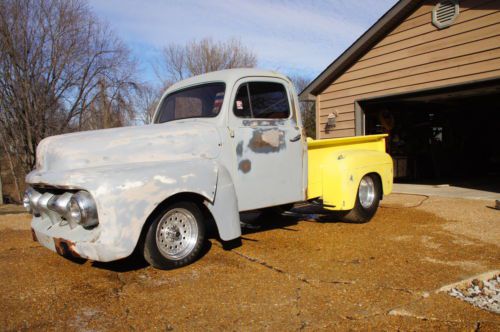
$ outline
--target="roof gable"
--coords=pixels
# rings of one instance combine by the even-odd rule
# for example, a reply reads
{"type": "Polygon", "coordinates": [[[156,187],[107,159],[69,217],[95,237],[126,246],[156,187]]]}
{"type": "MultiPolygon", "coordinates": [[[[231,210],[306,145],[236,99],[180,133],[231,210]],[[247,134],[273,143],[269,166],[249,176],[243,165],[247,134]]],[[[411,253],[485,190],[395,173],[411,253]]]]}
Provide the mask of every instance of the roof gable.
{"type": "Polygon", "coordinates": [[[300,100],[312,100],[334,80],[350,67],[356,61],[360,58],[378,42],[383,38],[417,8],[423,3],[423,0],[400,0],[346,50],[309,84],[300,94],[300,100]]]}

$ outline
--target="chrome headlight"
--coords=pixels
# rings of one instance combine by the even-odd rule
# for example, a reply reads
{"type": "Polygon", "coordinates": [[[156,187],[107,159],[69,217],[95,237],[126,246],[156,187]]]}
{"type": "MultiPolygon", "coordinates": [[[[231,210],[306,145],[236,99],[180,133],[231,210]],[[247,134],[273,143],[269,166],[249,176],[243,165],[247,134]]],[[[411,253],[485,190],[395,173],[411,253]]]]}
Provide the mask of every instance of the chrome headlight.
{"type": "Polygon", "coordinates": [[[24,194],[23,201],[23,205],[26,210],[30,213],[38,214],[38,204],[39,200],[42,195],[31,187],[27,187],[24,194]]]}
{"type": "Polygon", "coordinates": [[[84,227],[91,227],[97,225],[98,223],[97,211],[95,202],[89,192],[83,191],[79,191],[70,198],[69,203],[69,211],[68,216],[72,222],[78,223],[84,227]]]}
{"type": "Polygon", "coordinates": [[[23,200],[23,206],[27,211],[28,213],[32,213],[32,209],[31,205],[30,196],[27,189],[26,191],[25,189],[23,200]]]}
{"type": "Polygon", "coordinates": [[[51,210],[56,212],[60,215],[65,217],[66,219],[68,218],[69,206],[70,200],[73,195],[72,193],[68,192],[65,193],[61,195],[55,195],[51,197],[47,203],[47,207],[51,210]]]}

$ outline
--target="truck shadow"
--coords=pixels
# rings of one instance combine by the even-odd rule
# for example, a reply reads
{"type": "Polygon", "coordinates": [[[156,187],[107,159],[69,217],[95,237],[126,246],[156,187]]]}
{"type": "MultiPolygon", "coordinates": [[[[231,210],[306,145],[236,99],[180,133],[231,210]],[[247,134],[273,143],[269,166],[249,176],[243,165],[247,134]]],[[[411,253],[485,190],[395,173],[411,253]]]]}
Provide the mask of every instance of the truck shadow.
{"type": "Polygon", "coordinates": [[[242,235],[246,235],[250,234],[263,232],[276,229],[280,229],[288,231],[297,232],[298,230],[289,227],[292,226],[297,225],[300,220],[301,219],[294,216],[286,215],[259,213],[259,215],[254,217],[249,217],[244,214],[241,217],[241,223],[242,235]]]}
{"type": "Polygon", "coordinates": [[[140,254],[135,252],[128,257],[116,261],[108,262],[92,262],[90,266],[100,269],[107,270],[115,272],[128,272],[143,269],[149,266],[149,265],[140,254]]]}
{"type": "MultiPolygon", "coordinates": [[[[342,215],[339,213],[328,211],[312,205],[305,205],[296,207],[281,214],[274,213],[258,212],[242,213],[240,217],[241,218],[242,234],[245,235],[268,231],[276,229],[280,229],[294,232],[298,232],[299,230],[289,227],[299,224],[301,222],[339,223],[349,223],[342,219],[342,215]]],[[[249,239],[244,239],[255,242],[259,240],[249,239]]]]}
{"type": "Polygon", "coordinates": [[[316,222],[325,223],[351,223],[343,219],[345,212],[339,211],[332,211],[326,210],[321,207],[310,204],[305,204],[293,208],[292,210],[286,213],[294,215],[302,220],[312,221],[316,222]]]}
{"type": "MultiPolygon", "coordinates": [[[[100,269],[107,270],[115,272],[129,272],[144,269],[150,266],[149,264],[138,250],[135,250],[133,254],[123,259],[118,260],[110,262],[92,262],[90,266],[100,269]]],[[[212,245],[210,241],[205,241],[202,251],[199,260],[209,252],[212,245]]]]}
{"type": "MultiPolygon", "coordinates": [[[[125,258],[118,260],[110,262],[98,262],[96,261],[91,263],[91,266],[100,269],[107,270],[115,272],[129,272],[144,269],[150,266],[148,262],[144,258],[139,245],[137,246],[134,251],[131,255],[125,258]]],[[[209,221],[207,227],[207,239],[217,238],[215,224],[215,222],[209,221]]],[[[198,259],[202,259],[210,250],[213,244],[209,241],[205,241],[198,259]]]]}

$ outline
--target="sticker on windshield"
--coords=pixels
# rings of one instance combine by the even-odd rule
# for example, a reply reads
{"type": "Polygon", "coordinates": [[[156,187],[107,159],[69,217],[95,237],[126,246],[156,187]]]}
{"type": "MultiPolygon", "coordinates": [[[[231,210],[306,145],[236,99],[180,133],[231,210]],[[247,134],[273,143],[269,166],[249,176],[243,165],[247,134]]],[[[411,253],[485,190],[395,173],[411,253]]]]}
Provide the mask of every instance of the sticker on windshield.
{"type": "Polygon", "coordinates": [[[243,110],[243,102],[241,100],[237,100],[236,103],[236,108],[239,110],[243,110]]]}

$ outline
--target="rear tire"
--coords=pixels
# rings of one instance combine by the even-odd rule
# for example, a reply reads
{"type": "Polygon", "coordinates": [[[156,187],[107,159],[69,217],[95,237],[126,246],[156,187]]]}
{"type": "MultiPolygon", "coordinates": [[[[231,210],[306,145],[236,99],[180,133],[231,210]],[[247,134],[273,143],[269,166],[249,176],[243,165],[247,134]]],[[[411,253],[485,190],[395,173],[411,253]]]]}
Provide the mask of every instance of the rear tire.
{"type": "Polygon", "coordinates": [[[143,250],[143,254],[146,261],[155,268],[162,269],[173,269],[187,265],[198,259],[201,253],[205,239],[205,226],[202,213],[197,205],[191,202],[179,202],[168,206],[154,219],[146,233],[143,250]]]}
{"type": "Polygon", "coordinates": [[[371,220],[371,219],[375,214],[378,208],[382,192],[379,180],[374,174],[367,174],[361,180],[358,189],[354,208],[343,215],[343,220],[354,223],[365,223],[371,220]]]}

